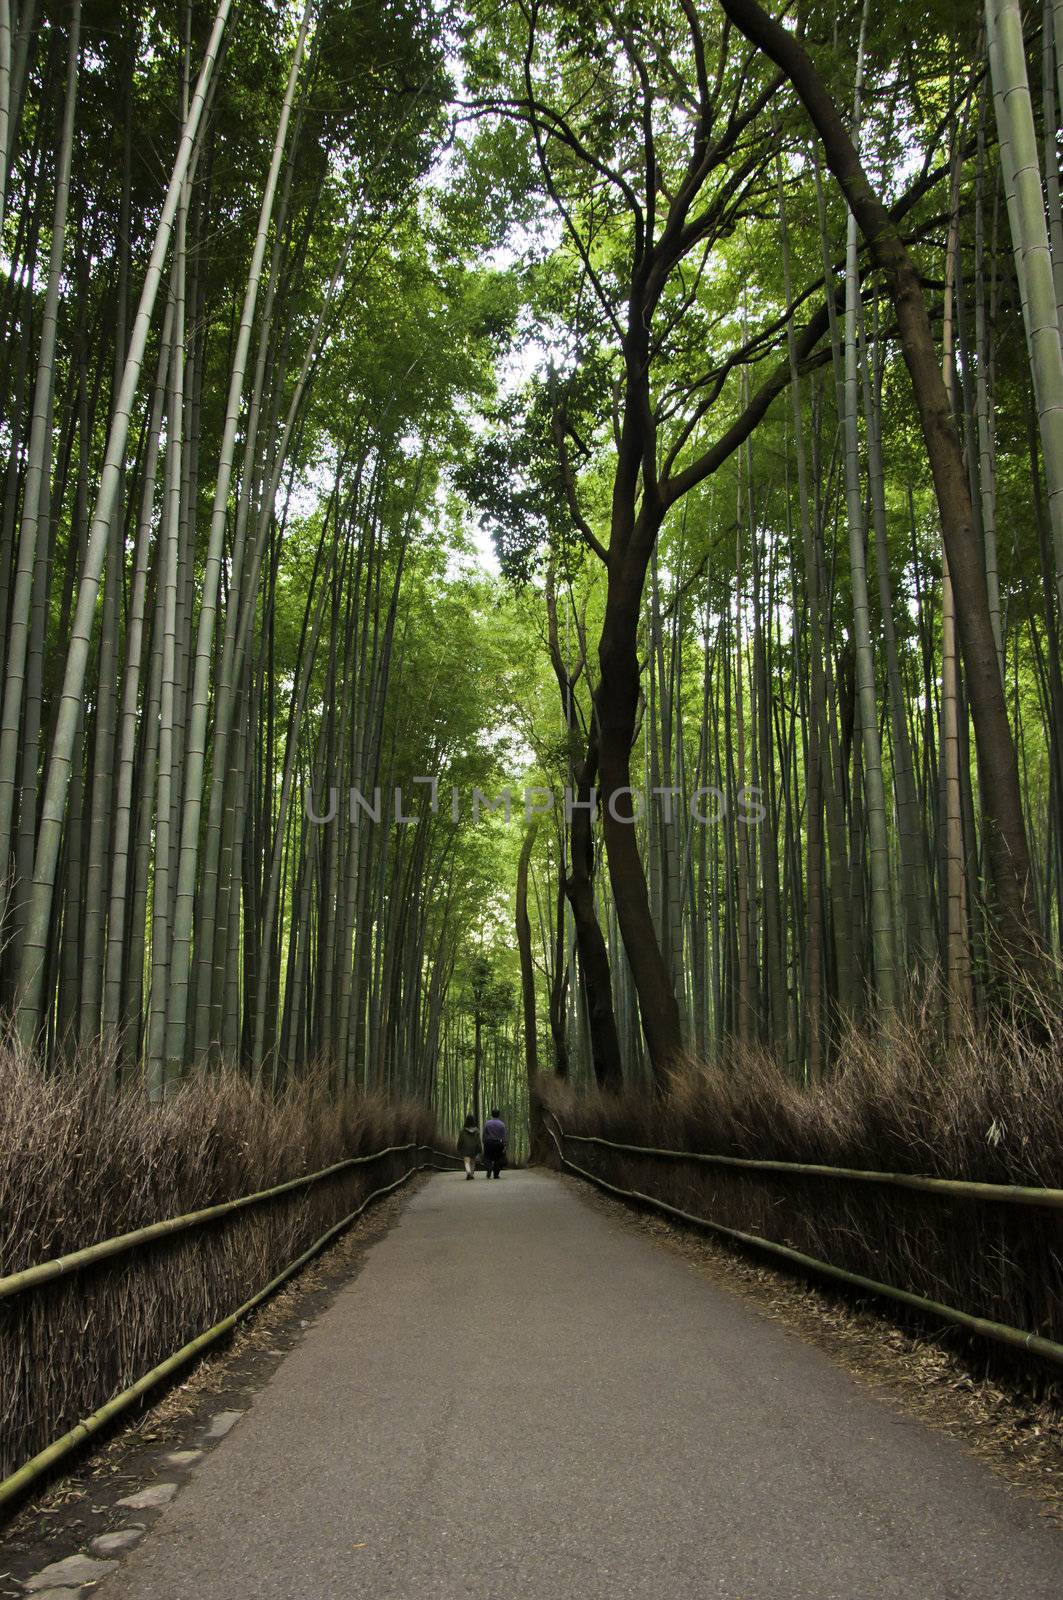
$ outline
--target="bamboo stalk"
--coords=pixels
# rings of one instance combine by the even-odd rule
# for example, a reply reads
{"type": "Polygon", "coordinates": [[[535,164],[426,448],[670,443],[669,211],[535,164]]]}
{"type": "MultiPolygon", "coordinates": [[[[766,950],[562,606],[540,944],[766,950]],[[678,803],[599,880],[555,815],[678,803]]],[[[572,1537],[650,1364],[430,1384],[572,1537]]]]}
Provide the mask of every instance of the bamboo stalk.
{"type": "Polygon", "coordinates": [[[48,763],[34,869],[34,880],[21,958],[19,982],[19,1027],[26,1042],[35,1043],[43,1009],[45,966],[63,824],[79,720],[83,710],[85,682],[99,583],[113,516],[132,409],[153,310],[180,196],[183,189],[232,0],[220,0],[193,100],[183,130],[156,231],[113,414],[79,586],[77,607],[67,655],[53,741],[48,763]]]}
{"type": "Polygon", "coordinates": [[[278,123],[245,291],[235,354],[233,358],[200,604],[186,748],[186,784],[181,820],[175,920],[167,1002],[167,1066],[177,1072],[184,1059],[195,891],[206,754],[210,670],[215,633],[227,511],[237,433],[255,310],[290,118],[311,18],[310,4],[304,8],[278,123]]]}

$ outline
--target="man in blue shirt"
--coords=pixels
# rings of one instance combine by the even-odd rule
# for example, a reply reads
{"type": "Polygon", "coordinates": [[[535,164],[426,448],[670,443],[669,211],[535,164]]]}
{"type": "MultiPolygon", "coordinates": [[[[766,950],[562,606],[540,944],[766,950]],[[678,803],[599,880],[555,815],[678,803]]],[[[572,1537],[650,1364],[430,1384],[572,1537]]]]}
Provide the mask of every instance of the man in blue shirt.
{"type": "Polygon", "coordinates": [[[483,1135],[483,1157],[487,1178],[499,1178],[506,1152],[507,1132],[504,1122],[500,1118],[498,1108],[492,1108],[490,1116],[484,1124],[483,1135]]]}

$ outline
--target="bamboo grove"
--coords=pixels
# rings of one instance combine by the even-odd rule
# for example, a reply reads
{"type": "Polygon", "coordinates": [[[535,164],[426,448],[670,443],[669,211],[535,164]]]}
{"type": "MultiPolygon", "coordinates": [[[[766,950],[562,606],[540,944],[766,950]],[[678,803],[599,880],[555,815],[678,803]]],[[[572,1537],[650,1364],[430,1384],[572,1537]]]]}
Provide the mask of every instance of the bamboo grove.
{"type": "Polygon", "coordinates": [[[1051,984],[1060,935],[1058,677],[1059,533],[1053,503],[1059,423],[1059,363],[1058,8],[946,7],[930,23],[873,17],[869,7],[804,9],[795,30],[743,0],[725,0],[714,16],[685,5],[642,26],[620,15],[597,44],[573,17],[531,8],[516,38],[480,48],[479,106],[524,123],[565,241],[543,275],[541,312],[553,343],[544,371],[504,406],[467,479],[494,527],[508,572],[527,582],[549,549],[545,607],[563,574],[578,644],[559,653],[556,621],[547,629],[570,738],[568,777],[581,794],[598,782],[610,893],[602,916],[580,886],[595,864],[574,834],[567,887],[588,998],[587,1053],[604,1085],[645,1054],[659,1080],[684,1048],[710,1059],[730,1040],[767,1043],[798,1076],[819,1076],[844,1032],[933,992],[954,1034],[1030,981],[1051,984]],[[690,799],[715,798],[710,828],[690,799]]]}
{"type": "Polygon", "coordinates": [[[102,1045],[120,1073],[142,1065],[154,1092],[213,1048],[263,1067],[333,1055],[342,1081],[424,1083],[448,977],[447,939],[462,893],[445,830],[312,829],[301,802],[312,764],[371,772],[397,747],[425,768],[450,736],[431,700],[398,702],[404,682],[431,671],[423,656],[431,629],[454,635],[458,607],[483,604],[472,583],[442,589],[443,541],[420,524],[435,495],[454,397],[483,383],[494,308],[490,285],[450,301],[417,233],[416,185],[437,143],[443,91],[438,42],[418,14],[336,7],[301,14],[221,4],[214,16],[193,8],[57,8],[44,25],[31,3],[10,20],[4,84],[11,132],[6,174],[4,591],[5,647],[0,831],[8,878],[3,982],[22,1035],[51,1052],[102,1045]],[[435,321],[440,348],[425,361],[425,318],[435,321]]]}
{"type": "Polygon", "coordinates": [[[271,1083],[324,1067],[333,1084],[419,1095],[452,1119],[492,1094],[514,1112],[541,1068],[613,1089],[746,1044],[768,1047],[799,1082],[827,1073],[847,1034],[931,994],[947,1038],[1032,984],[1052,992],[1063,927],[1063,230],[1059,182],[1063,4],[940,0],[922,17],[848,0],[769,13],[753,0],[602,6],[521,0],[456,12],[417,3],[0,1],[1,443],[0,534],[2,1001],[23,1043],[56,1064],[99,1053],[120,1080],[142,1073],[156,1098],[194,1066],[226,1057],[271,1083]],[[512,789],[510,817],[479,803],[512,789]]]}

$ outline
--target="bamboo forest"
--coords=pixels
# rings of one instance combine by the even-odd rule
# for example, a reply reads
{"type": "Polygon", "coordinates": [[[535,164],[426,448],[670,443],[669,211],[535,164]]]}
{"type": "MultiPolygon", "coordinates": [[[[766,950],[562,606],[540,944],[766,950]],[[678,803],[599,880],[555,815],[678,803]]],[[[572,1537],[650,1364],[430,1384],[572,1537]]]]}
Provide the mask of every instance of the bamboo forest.
{"type": "Polygon", "coordinates": [[[934,976],[956,1029],[1059,946],[1063,900],[1063,759],[1058,604],[1063,591],[1063,250],[1056,134],[1061,8],[1024,20],[1018,5],[939,6],[932,25],[811,9],[809,57],[753,6],[599,17],[539,6],[450,21],[415,8],[120,7],[39,9],[27,0],[4,32],[4,483],[0,535],[4,676],[0,761],[0,849],[5,865],[3,985],[20,1034],[51,1057],[103,1048],[119,1076],[145,1072],[154,1093],[219,1051],[274,1081],[325,1060],[336,1082],[450,1096],[478,1025],[511,1096],[529,1061],[607,1085],[662,1078],[682,1050],[706,1058],[732,1040],[765,1042],[800,1082],[828,1072],[847,1022],[891,1011],[934,976]],[[470,803],[510,789],[510,821],[470,803]],[[523,1011],[514,917],[528,927],[523,1011]]]}
{"type": "MultiPolygon", "coordinates": [[[[94,1278],[92,1354],[68,1314],[23,1305],[20,1275],[136,1229],[396,1149],[460,1175],[460,1128],[505,1123],[510,1174],[553,1170],[802,1260],[1041,1355],[1036,1378],[985,1367],[1057,1411],[1063,1348],[1063,968],[1063,0],[460,0],[0,0],[0,1143],[0,1291],[17,1296],[0,1336],[0,1474],[26,1460],[262,1282],[376,1182],[250,1223],[238,1269],[209,1258],[198,1299],[156,1282],[150,1254],[115,1301],[94,1278]],[[850,1188],[675,1163],[692,1152],[705,1161],[848,1175],[850,1188]],[[159,1313],[132,1332],[118,1302],[139,1283],[159,1313]],[[916,1202],[865,1182],[892,1179],[956,1191],[916,1202]],[[1000,1188],[985,1214],[955,1195],[1000,1188]]],[[[838,1578],[793,1594],[885,1592],[838,1578]]]]}

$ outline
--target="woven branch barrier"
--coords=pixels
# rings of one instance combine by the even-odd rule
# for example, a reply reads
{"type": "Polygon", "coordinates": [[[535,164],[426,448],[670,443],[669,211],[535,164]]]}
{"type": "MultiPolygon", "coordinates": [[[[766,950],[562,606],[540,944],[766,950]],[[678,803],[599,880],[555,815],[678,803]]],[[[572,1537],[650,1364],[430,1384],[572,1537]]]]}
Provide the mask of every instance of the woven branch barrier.
{"type": "Polygon", "coordinates": [[[0,1299],[10,1297],[129,1251],[309,1186],[351,1169],[377,1161],[389,1155],[417,1149],[456,1160],[453,1156],[411,1142],[387,1147],[370,1154],[348,1158],[319,1170],[250,1194],[127,1232],[12,1274],[0,1277],[0,1299]]]}
{"type": "Polygon", "coordinates": [[[0,1515],[24,1498],[27,1492],[67,1456],[227,1334],[334,1241],[376,1201],[400,1189],[418,1170],[441,1169],[438,1161],[417,1159],[424,1153],[453,1163],[459,1159],[452,1153],[412,1142],[351,1158],[272,1187],[111,1238],[0,1279],[0,1301],[38,1291],[62,1278],[302,1189],[387,1156],[414,1152],[413,1162],[397,1179],[373,1190],[360,1204],[337,1221],[240,1306],[188,1341],[0,1480],[0,1515]]]}
{"type": "Polygon", "coordinates": [[[875,1184],[970,1199],[1034,1206],[1063,1210],[1063,1189],[937,1178],[925,1176],[774,1159],[728,1156],[719,1154],[641,1146],[612,1141],[601,1136],[567,1133],[557,1123],[561,1135],[569,1141],[601,1146],[624,1153],[761,1172],[776,1172],[875,1184]]]}
{"type": "Polygon", "coordinates": [[[774,1240],[727,1225],[676,1206],[643,1191],[622,1187],[568,1159],[562,1146],[566,1141],[599,1146],[642,1158],[677,1159],[763,1171],[898,1185],[905,1188],[929,1189],[948,1197],[1060,1208],[1063,1191],[926,1178],[828,1166],[716,1156],[624,1144],[596,1136],[567,1133],[554,1113],[546,1112],[558,1130],[547,1127],[561,1166],[606,1192],[786,1262],[790,1266],[837,1281],[870,1294],[897,1302],[928,1316],[951,1323],[972,1334],[1028,1356],[1035,1356],[1063,1369],[1063,1343],[1017,1327],[974,1314],[935,1299],[847,1269],[774,1240]]]}

